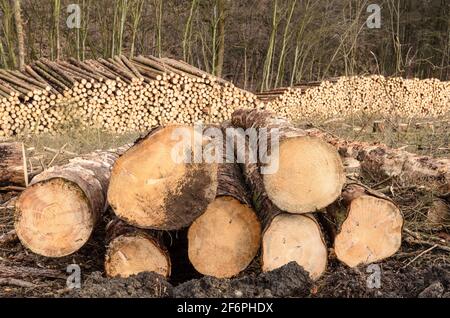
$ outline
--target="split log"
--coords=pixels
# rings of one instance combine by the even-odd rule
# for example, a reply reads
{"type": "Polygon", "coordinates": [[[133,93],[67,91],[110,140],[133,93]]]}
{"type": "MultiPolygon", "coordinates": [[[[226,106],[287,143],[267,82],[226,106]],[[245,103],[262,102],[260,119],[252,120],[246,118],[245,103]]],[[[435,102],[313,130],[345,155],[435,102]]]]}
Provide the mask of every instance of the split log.
{"type": "Polygon", "coordinates": [[[402,239],[403,216],[400,210],[389,198],[384,195],[359,184],[350,183],[343,190],[341,199],[327,208],[327,216],[329,221],[330,237],[334,237],[334,248],[336,256],[342,262],[351,267],[355,267],[359,265],[368,264],[382,260],[393,255],[400,248],[402,239]]]}
{"type": "Polygon", "coordinates": [[[106,193],[109,181],[111,168],[114,162],[127,147],[112,151],[99,151],[77,158],[72,159],[68,164],[51,168],[39,174],[33,178],[29,186],[20,196],[16,203],[15,226],[16,232],[23,245],[35,253],[49,257],[62,257],[73,253],[80,249],[89,239],[96,223],[106,209],[106,193]]]}
{"type": "MultiPolygon", "coordinates": [[[[269,133],[278,131],[279,145],[278,149],[272,149],[272,163],[277,160],[278,168],[275,172],[266,173],[262,175],[263,186],[271,201],[281,209],[291,213],[305,213],[314,212],[324,208],[336,200],[340,195],[345,179],[344,168],[340,157],[336,149],[319,138],[307,136],[306,132],[293,126],[286,120],[269,111],[251,110],[237,110],[232,115],[232,122],[233,126],[245,129],[254,128],[258,129],[261,135],[261,128],[267,129],[269,133]]],[[[261,153],[265,150],[261,146],[262,140],[259,140],[258,158],[259,166],[264,166],[261,162],[261,153]]],[[[271,145],[271,141],[267,141],[267,145],[271,145]]]]}
{"type": "Polygon", "coordinates": [[[325,240],[320,225],[311,214],[297,214],[287,213],[279,209],[269,198],[265,190],[258,165],[254,163],[250,160],[256,150],[250,146],[247,137],[241,132],[235,131],[237,138],[245,139],[244,143],[239,142],[228,134],[227,137],[229,143],[236,143],[235,149],[236,154],[241,153],[240,165],[246,182],[251,190],[252,196],[252,202],[262,225],[262,241],[261,262],[263,271],[270,271],[289,263],[295,261],[307,271],[312,279],[317,279],[326,271],[328,254],[325,240]],[[244,145],[243,150],[239,145],[244,145]],[[234,139],[230,141],[230,137],[234,139]]]}
{"type": "Polygon", "coordinates": [[[27,163],[25,149],[23,143],[15,142],[11,143],[0,143],[0,187],[14,186],[21,187],[26,187],[28,183],[27,163]]]}
{"type": "Polygon", "coordinates": [[[195,160],[199,154],[196,150],[207,144],[201,133],[196,132],[193,127],[177,125],[157,128],[151,131],[148,136],[139,141],[121,157],[117,161],[113,167],[108,195],[108,201],[117,216],[128,223],[140,228],[167,230],[177,230],[188,226],[198,217],[205,212],[206,208],[215,199],[217,188],[217,163],[205,163],[200,160],[196,164],[195,160]]]}
{"type": "Polygon", "coordinates": [[[106,274],[110,277],[128,277],[143,272],[155,272],[165,277],[169,277],[171,270],[171,261],[168,253],[161,241],[160,237],[161,233],[154,231],[135,228],[116,218],[107,224],[106,235],[106,239],[108,243],[105,261],[105,268],[106,274]]]}
{"type": "Polygon", "coordinates": [[[238,166],[233,163],[221,163],[219,167],[217,196],[214,201],[210,203],[205,213],[196,220],[190,227],[188,233],[188,252],[189,258],[196,270],[202,274],[222,278],[232,277],[245,270],[254,258],[259,250],[261,237],[261,225],[252,207],[248,191],[244,184],[242,174],[238,166]]]}

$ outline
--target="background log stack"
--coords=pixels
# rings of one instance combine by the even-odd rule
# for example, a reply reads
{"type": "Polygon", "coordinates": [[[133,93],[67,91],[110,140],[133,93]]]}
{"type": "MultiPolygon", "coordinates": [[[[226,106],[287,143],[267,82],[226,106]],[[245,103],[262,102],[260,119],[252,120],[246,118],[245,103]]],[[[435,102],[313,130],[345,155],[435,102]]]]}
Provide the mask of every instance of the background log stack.
{"type": "Polygon", "coordinates": [[[304,83],[290,88],[279,88],[255,95],[236,87],[231,83],[213,76],[181,61],[150,56],[139,56],[129,59],[123,55],[112,58],[80,61],[73,59],[65,61],[42,59],[26,66],[23,71],[0,70],[0,138],[25,133],[52,133],[66,127],[98,128],[118,133],[133,131],[145,131],[157,125],[172,123],[190,124],[198,122],[217,123],[230,119],[231,113],[238,108],[266,108],[291,120],[320,119],[364,113],[388,116],[419,117],[434,117],[449,113],[450,97],[450,83],[432,79],[418,79],[386,78],[382,76],[359,76],[335,78],[321,82],[304,83]]]}
{"type": "Polygon", "coordinates": [[[186,63],[166,58],[159,59],[152,56],[140,56],[129,59],[124,56],[115,56],[115,58],[80,61],[73,59],[66,61],[53,61],[41,59],[26,67],[22,72],[18,71],[0,70],[0,138],[25,133],[55,132],[62,128],[77,126],[88,128],[95,127],[113,132],[122,133],[129,131],[145,131],[157,125],[171,123],[219,122],[230,117],[231,113],[238,107],[254,108],[258,102],[256,97],[251,93],[237,88],[232,84],[208,74],[186,63]]]}
{"type": "Polygon", "coordinates": [[[442,116],[449,113],[450,97],[450,82],[443,82],[436,79],[421,79],[388,78],[376,75],[362,76],[342,77],[321,82],[320,84],[316,82],[295,86],[291,88],[277,89],[260,93],[256,95],[264,102],[267,109],[275,111],[281,116],[285,116],[291,120],[302,120],[306,118],[323,119],[348,116],[360,113],[373,114],[379,114],[385,116],[400,116],[408,118],[413,117],[417,118],[442,116]]]}

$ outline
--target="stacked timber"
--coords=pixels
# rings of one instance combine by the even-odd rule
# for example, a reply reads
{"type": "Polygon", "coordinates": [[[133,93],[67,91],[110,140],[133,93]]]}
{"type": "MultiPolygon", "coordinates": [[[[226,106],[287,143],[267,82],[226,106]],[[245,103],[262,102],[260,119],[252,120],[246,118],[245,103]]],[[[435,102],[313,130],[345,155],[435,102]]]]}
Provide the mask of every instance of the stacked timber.
{"type": "Polygon", "coordinates": [[[257,100],[252,93],[236,88],[233,84],[217,78],[181,61],[165,58],[156,58],[152,56],[138,56],[130,59],[122,55],[113,58],[81,61],[70,59],[66,61],[51,61],[47,59],[41,59],[25,67],[23,71],[0,70],[0,138],[23,133],[53,133],[62,128],[76,126],[87,128],[97,128],[119,133],[130,131],[146,131],[157,125],[172,123],[188,124],[198,122],[219,122],[230,117],[233,110],[239,107],[255,107],[257,100]]]}
{"type": "Polygon", "coordinates": [[[332,118],[337,116],[342,117],[363,113],[370,114],[378,114],[386,116],[418,117],[416,118],[441,116],[450,113],[450,82],[441,81],[437,79],[420,79],[388,78],[383,76],[373,75],[371,76],[361,76],[341,77],[337,79],[327,80],[320,83],[314,82],[309,85],[304,84],[288,88],[275,89],[257,94],[258,98],[265,103],[267,109],[273,110],[281,116],[285,116],[292,120],[301,120],[306,118],[323,119],[332,118]]]}
{"type": "Polygon", "coordinates": [[[333,247],[335,257],[348,266],[354,267],[382,260],[394,254],[401,246],[403,219],[402,213],[391,199],[360,184],[348,181],[340,155],[342,148],[326,136],[296,128],[288,121],[267,110],[238,110],[219,128],[210,124],[200,130],[196,127],[180,124],[172,124],[155,128],[131,146],[114,150],[99,152],[73,159],[66,165],[49,169],[36,176],[16,202],[15,228],[20,241],[33,252],[49,257],[61,257],[74,253],[84,245],[109,204],[115,216],[107,227],[105,265],[106,275],[126,277],[144,271],[154,271],[166,277],[171,275],[172,268],[171,259],[176,259],[176,255],[169,255],[162,239],[162,233],[187,229],[187,252],[189,260],[199,273],[222,278],[235,276],[243,271],[259,256],[262,271],[271,271],[294,260],[307,271],[312,279],[318,279],[326,270],[329,257],[329,248],[333,247]],[[216,138],[209,128],[214,128],[223,135],[226,129],[225,139],[216,138]],[[207,160],[205,148],[216,158],[222,158],[220,162],[207,160]],[[267,133],[257,135],[256,143],[249,128],[267,133]],[[216,149],[223,149],[220,157],[216,149]],[[228,134],[228,129],[233,129],[234,134],[228,134]]]}

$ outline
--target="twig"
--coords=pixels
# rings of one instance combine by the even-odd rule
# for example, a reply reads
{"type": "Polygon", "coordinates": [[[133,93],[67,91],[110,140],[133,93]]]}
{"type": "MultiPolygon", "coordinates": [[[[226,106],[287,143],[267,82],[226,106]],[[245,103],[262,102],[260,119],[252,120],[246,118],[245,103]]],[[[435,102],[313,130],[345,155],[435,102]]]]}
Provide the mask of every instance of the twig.
{"type": "Polygon", "coordinates": [[[0,278],[0,284],[1,286],[5,285],[9,285],[26,288],[31,288],[36,287],[36,285],[32,283],[23,280],[12,278],[0,278]]]}
{"type": "Polygon", "coordinates": [[[56,159],[62,152],[67,145],[67,143],[63,145],[60,149],[53,157],[49,164],[48,163],[47,167],[51,167],[53,163],[56,159]]]}
{"type": "Polygon", "coordinates": [[[25,190],[26,189],[25,187],[13,186],[7,186],[3,187],[0,187],[0,191],[9,192],[15,191],[20,192],[25,190]]]}
{"type": "Polygon", "coordinates": [[[51,152],[57,154],[55,153],[61,152],[59,153],[64,154],[72,156],[79,156],[79,154],[62,149],[63,150],[59,150],[47,147],[44,147],[43,149],[48,152],[51,152]]]}
{"type": "Polygon", "coordinates": [[[425,254],[429,252],[438,247],[438,245],[436,244],[431,247],[425,250],[415,257],[409,262],[405,265],[402,268],[402,269],[408,266],[418,259],[419,258],[425,254]]]}

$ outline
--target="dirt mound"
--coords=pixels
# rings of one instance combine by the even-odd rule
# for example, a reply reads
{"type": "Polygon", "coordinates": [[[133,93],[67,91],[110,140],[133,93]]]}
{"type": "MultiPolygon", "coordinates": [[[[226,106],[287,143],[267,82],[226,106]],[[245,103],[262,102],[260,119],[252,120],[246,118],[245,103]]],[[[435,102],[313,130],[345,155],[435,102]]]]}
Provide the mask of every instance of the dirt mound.
{"type": "Polygon", "coordinates": [[[418,267],[401,267],[398,262],[391,260],[380,264],[380,288],[370,288],[368,282],[371,278],[371,273],[367,273],[365,268],[360,268],[352,269],[338,263],[335,268],[327,275],[317,283],[317,290],[312,297],[342,297],[346,298],[361,297],[365,298],[370,297],[397,298],[434,297],[446,297],[450,296],[450,266],[446,265],[437,265],[435,266],[425,265],[418,267]]]}
{"type": "Polygon", "coordinates": [[[292,262],[280,268],[270,272],[258,274],[252,274],[247,276],[231,279],[219,279],[211,277],[206,277],[186,282],[174,288],[174,297],[198,298],[209,297],[207,298],[250,297],[305,297],[309,295],[312,286],[312,282],[309,277],[306,271],[295,262],[292,262]]]}
{"type": "Polygon", "coordinates": [[[157,298],[170,297],[172,294],[172,285],[167,282],[164,277],[152,272],[146,272],[126,278],[106,278],[99,272],[93,272],[85,280],[80,289],[74,289],[64,297],[87,298],[157,298]]]}

